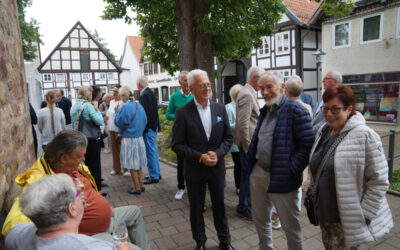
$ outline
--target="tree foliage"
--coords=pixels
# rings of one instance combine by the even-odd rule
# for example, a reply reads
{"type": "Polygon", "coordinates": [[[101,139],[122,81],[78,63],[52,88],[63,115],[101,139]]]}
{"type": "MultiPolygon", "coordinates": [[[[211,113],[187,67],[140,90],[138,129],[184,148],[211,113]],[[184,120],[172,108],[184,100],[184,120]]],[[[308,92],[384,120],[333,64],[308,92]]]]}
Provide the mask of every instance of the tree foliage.
{"type": "Polygon", "coordinates": [[[107,55],[115,61],[116,57],[115,56],[112,52],[108,47],[108,43],[106,42],[105,42],[104,38],[100,37],[100,35],[96,29],[95,30],[93,34],[90,30],[88,30],[91,35],[99,44],[102,48],[107,54],[107,55]]]}
{"type": "Polygon", "coordinates": [[[37,42],[41,43],[39,31],[39,24],[35,19],[31,19],[28,23],[25,19],[25,9],[32,5],[32,0],[17,0],[19,22],[22,40],[22,43],[24,58],[27,61],[32,61],[37,58],[37,42]]]}
{"type": "MultiPolygon", "coordinates": [[[[324,0],[322,6],[321,4],[321,9],[328,15],[330,16],[341,17],[345,16],[351,13],[355,6],[355,2],[352,0],[324,0]]],[[[322,0],[315,0],[316,2],[320,2],[322,0]]]]}
{"type": "MultiPolygon", "coordinates": [[[[196,21],[193,26],[193,30],[199,31],[200,35],[210,37],[212,44],[212,54],[217,57],[219,62],[223,64],[229,59],[234,58],[247,57],[250,53],[252,48],[260,45],[260,37],[266,35],[272,34],[275,24],[280,18],[285,9],[280,0],[190,0],[205,5],[207,11],[206,15],[199,14],[197,9],[194,9],[194,17],[196,21]]],[[[171,73],[183,68],[179,63],[179,53],[183,53],[179,50],[178,36],[185,36],[189,34],[178,34],[176,5],[185,0],[128,0],[124,1],[114,0],[104,0],[107,4],[103,17],[105,19],[115,19],[122,18],[129,24],[133,19],[141,28],[141,35],[145,42],[145,45],[142,52],[151,61],[160,63],[160,65],[171,73]],[[132,10],[137,14],[134,17],[129,15],[128,10],[132,10]]]]}

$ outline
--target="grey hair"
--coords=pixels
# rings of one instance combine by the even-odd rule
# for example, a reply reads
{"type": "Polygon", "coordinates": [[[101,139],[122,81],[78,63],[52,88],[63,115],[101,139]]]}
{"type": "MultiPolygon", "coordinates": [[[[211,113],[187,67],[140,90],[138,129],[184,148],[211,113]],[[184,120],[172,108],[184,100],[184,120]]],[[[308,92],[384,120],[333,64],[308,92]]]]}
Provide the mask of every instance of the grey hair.
{"type": "Polygon", "coordinates": [[[341,84],[342,82],[342,74],[340,72],[336,71],[330,71],[331,74],[332,72],[332,78],[334,78],[337,82],[337,84],[341,84]]]}
{"type": "Polygon", "coordinates": [[[78,98],[83,99],[89,100],[89,98],[92,94],[93,89],[89,86],[83,86],[79,88],[77,96],[78,98]]]}
{"type": "Polygon", "coordinates": [[[189,72],[187,71],[182,71],[179,73],[178,80],[181,81],[182,80],[182,76],[185,75],[189,74],[189,72]]]}
{"type": "Polygon", "coordinates": [[[285,84],[287,89],[289,93],[292,97],[296,97],[300,96],[303,91],[304,87],[304,85],[300,77],[296,75],[293,75],[287,80],[285,84]]]}
{"type": "Polygon", "coordinates": [[[76,189],[71,177],[66,174],[57,174],[51,175],[41,178],[27,187],[23,193],[19,201],[21,208],[21,210],[35,225],[39,229],[43,232],[45,232],[52,228],[53,226],[61,224],[67,221],[69,216],[69,204],[75,200],[76,189]]]}
{"type": "Polygon", "coordinates": [[[138,80],[139,85],[143,87],[147,87],[148,85],[148,79],[147,77],[143,75],[144,76],[140,76],[138,80]]]}
{"type": "Polygon", "coordinates": [[[102,99],[104,102],[108,99],[106,98],[110,98],[111,100],[112,96],[111,94],[105,94],[102,99]]]}
{"type": "Polygon", "coordinates": [[[247,73],[247,82],[249,83],[254,76],[259,77],[266,71],[261,67],[257,66],[254,66],[250,68],[247,73]]]}
{"type": "Polygon", "coordinates": [[[272,77],[273,77],[274,81],[275,84],[280,88],[281,85],[279,84],[283,83],[283,79],[281,73],[277,71],[268,71],[264,73],[259,77],[258,84],[260,86],[261,81],[267,78],[272,77]]]}
{"type": "Polygon", "coordinates": [[[119,89],[119,93],[122,99],[130,100],[134,100],[134,91],[128,86],[124,86],[119,89]]]}
{"type": "Polygon", "coordinates": [[[52,169],[61,170],[63,166],[60,159],[61,159],[62,155],[69,155],[73,153],[78,147],[82,147],[87,148],[87,140],[85,136],[80,132],[76,130],[67,129],[62,131],[55,136],[51,142],[47,144],[44,150],[44,157],[45,161],[49,164],[52,169]]]}
{"type": "Polygon", "coordinates": [[[191,71],[190,71],[187,77],[188,79],[188,86],[191,87],[195,82],[195,77],[199,75],[203,75],[204,74],[208,76],[207,72],[203,70],[199,69],[195,69],[191,71]]]}
{"type": "Polygon", "coordinates": [[[243,86],[240,84],[236,84],[232,86],[229,91],[229,94],[232,100],[233,101],[234,101],[234,97],[242,90],[243,86]]]}

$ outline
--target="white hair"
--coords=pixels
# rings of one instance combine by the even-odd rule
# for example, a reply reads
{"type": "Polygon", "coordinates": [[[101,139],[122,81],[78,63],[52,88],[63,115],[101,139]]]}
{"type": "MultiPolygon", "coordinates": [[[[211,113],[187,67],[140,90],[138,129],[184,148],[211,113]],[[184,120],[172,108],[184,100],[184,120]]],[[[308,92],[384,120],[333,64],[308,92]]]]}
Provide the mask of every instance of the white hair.
{"type": "Polygon", "coordinates": [[[260,86],[261,81],[267,78],[272,77],[273,77],[274,81],[274,83],[280,88],[282,82],[283,84],[283,79],[280,73],[281,72],[275,71],[268,71],[264,73],[259,77],[258,84],[260,86]]]}
{"type": "Polygon", "coordinates": [[[145,88],[146,87],[148,86],[148,79],[147,77],[143,75],[144,76],[140,76],[138,80],[139,85],[145,88]]]}
{"type": "Polygon", "coordinates": [[[27,187],[20,199],[20,204],[22,212],[34,223],[36,227],[44,232],[51,227],[66,222],[69,216],[69,204],[75,200],[76,189],[71,177],[66,174],[56,174],[41,178],[27,187]]]}
{"type": "Polygon", "coordinates": [[[243,87],[241,84],[236,84],[232,86],[229,91],[229,94],[232,100],[233,101],[234,101],[234,97],[240,92],[243,87]]]}
{"type": "Polygon", "coordinates": [[[188,79],[188,86],[191,87],[195,82],[195,77],[199,75],[203,75],[204,74],[208,76],[207,72],[203,70],[199,69],[195,69],[191,71],[190,71],[187,77],[188,79]]]}
{"type": "Polygon", "coordinates": [[[178,80],[181,81],[182,80],[182,76],[185,75],[186,75],[190,72],[186,71],[182,71],[179,73],[178,80]]]}
{"type": "Polygon", "coordinates": [[[250,68],[247,73],[247,82],[249,83],[254,76],[259,77],[266,71],[261,67],[257,66],[254,66],[250,68]]]}
{"type": "Polygon", "coordinates": [[[122,86],[119,90],[119,93],[122,99],[130,100],[134,100],[134,95],[133,97],[134,92],[130,87],[125,85],[126,86],[122,86]]]}
{"type": "Polygon", "coordinates": [[[300,77],[296,75],[293,75],[287,80],[285,84],[287,89],[289,93],[292,97],[296,97],[300,96],[303,91],[304,87],[304,85],[300,77]]]}
{"type": "Polygon", "coordinates": [[[334,78],[337,82],[337,84],[341,84],[342,82],[342,74],[340,72],[336,71],[330,71],[331,75],[332,73],[332,78],[334,78]]]}

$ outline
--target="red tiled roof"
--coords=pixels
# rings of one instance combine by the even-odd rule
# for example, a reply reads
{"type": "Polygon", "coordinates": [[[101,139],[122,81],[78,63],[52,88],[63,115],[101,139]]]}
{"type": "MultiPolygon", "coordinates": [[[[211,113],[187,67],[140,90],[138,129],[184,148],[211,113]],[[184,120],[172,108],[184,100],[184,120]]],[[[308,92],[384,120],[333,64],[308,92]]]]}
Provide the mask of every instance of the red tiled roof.
{"type": "Polygon", "coordinates": [[[303,23],[307,23],[314,13],[318,8],[322,2],[318,3],[314,1],[316,0],[282,0],[285,4],[303,23]]]}
{"type": "Polygon", "coordinates": [[[144,43],[141,37],[137,36],[128,36],[128,38],[130,45],[138,60],[140,63],[141,57],[141,52],[140,50],[144,43]]]}

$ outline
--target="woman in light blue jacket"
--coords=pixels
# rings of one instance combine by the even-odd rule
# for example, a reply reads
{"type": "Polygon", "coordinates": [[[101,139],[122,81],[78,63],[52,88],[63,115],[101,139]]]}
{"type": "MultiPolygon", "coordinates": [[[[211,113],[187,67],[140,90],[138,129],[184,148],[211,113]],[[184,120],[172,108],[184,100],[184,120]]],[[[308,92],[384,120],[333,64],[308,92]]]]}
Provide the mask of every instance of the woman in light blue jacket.
{"type": "MultiPolygon", "coordinates": [[[[70,112],[71,116],[72,128],[78,131],[78,124],[80,115],[82,114],[83,118],[88,121],[92,121],[98,126],[104,125],[103,117],[101,113],[96,106],[91,103],[92,99],[92,88],[89,86],[82,86],[78,91],[78,99],[71,109],[70,112]]],[[[88,140],[87,150],[85,156],[85,164],[88,166],[91,173],[94,178],[99,191],[101,190],[101,162],[100,158],[101,146],[100,136],[99,138],[88,140]]]]}

